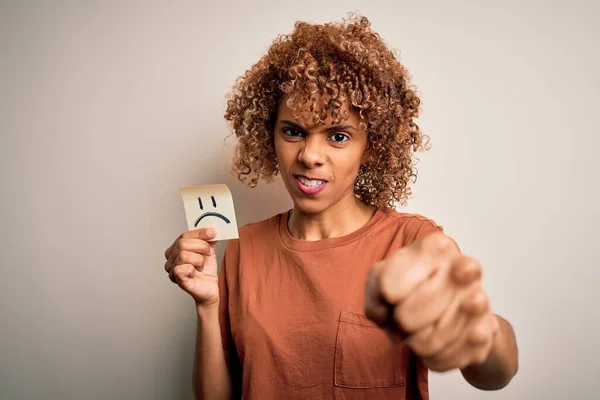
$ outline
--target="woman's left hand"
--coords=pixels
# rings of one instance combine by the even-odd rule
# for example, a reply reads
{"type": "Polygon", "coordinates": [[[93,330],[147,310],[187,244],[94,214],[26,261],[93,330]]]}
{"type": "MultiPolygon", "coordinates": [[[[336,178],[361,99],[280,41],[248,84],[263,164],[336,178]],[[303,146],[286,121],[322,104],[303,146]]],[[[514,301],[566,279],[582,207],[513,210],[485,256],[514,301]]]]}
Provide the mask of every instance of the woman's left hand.
{"type": "Polygon", "coordinates": [[[444,371],[484,363],[491,352],[499,326],[498,319],[491,311],[488,298],[481,285],[481,266],[475,259],[462,255],[456,243],[441,232],[436,232],[401,249],[391,256],[372,267],[367,279],[365,297],[365,315],[386,330],[392,338],[408,345],[414,353],[421,357],[428,368],[435,371],[444,371]]]}

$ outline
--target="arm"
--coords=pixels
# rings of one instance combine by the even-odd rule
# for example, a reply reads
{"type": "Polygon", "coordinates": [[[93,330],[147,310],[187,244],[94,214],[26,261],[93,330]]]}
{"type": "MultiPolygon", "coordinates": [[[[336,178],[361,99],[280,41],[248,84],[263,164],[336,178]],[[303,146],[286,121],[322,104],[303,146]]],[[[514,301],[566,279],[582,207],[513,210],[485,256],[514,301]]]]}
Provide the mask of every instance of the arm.
{"type": "Polygon", "coordinates": [[[493,346],[487,360],[483,364],[472,365],[462,369],[461,372],[466,381],[476,388],[484,390],[497,390],[506,386],[511,380],[518,370],[518,351],[514,332],[510,324],[504,319],[496,315],[496,318],[499,324],[499,330],[495,337],[493,346]]]}
{"type": "Polygon", "coordinates": [[[365,295],[365,314],[376,323],[387,328],[396,339],[408,345],[430,370],[441,372],[459,368],[467,381],[473,386],[483,390],[497,390],[507,385],[517,371],[517,347],[514,332],[508,322],[492,313],[487,295],[481,285],[481,266],[477,260],[463,255],[454,241],[441,232],[429,234],[413,244],[406,246],[380,263],[374,265],[369,273],[365,295]]]}
{"type": "Polygon", "coordinates": [[[224,350],[223,350],[219,319],[219,306],[217,302],[217,305],[204,307],[198,306],[197,311],[198,320],[196,346],[193,375],[193,390],[196,399],[226,399],[228,400],[232,398],[232,382],[224,350]]]}
{"type": "MultiPolygon", "coordinates": [[[[230,361],[226,350],[230,348],[230,343],[223,343],[222,328],[224,332],[229,332],[228,289],[225,268],[226,251],[221,272],[222,279],[219,279],[217,256],[215,251],[216,241],[211,241],[218,232],[213,228],[202,228],[194,231],[183,232],[165,252],[165,269],[171,280],[194,298],[197,312],[197,332],[192,381],[193,391],[196,398],[209,399],[231,399],[233,395],[232,375],[239,378],[239,362],[235,359],[230,361]],[[230,371],[229,365],[236,366],[236,371],[230,371]]],[[[229,252],[235,256],[234,248],[228,245],[229,252]]]]}

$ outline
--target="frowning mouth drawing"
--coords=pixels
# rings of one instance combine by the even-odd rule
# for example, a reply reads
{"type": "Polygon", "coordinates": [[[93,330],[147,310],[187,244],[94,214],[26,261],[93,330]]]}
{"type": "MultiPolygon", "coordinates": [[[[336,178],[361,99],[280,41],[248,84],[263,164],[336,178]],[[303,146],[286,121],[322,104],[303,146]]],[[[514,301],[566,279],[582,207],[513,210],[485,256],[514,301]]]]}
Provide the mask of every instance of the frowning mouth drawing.
{"type": "MultiPolygon", "coordinates": [[[[197,227],[198,223],[203,219],[207,217],[216,217],[222,219],[225,223],[229,224],[231,222],[228,218],[221,214],[216,212],[204,212],[199,218],[195,220],[194,227],[197,227]]],[[[200,197],[198,197],[198,200],[201,211],[202,210],[204,209],[202,201],[200,197]]],[[[217,206],[214,196],[211,196],[212,203],[214,208],[218,207],[217,206]]]]}

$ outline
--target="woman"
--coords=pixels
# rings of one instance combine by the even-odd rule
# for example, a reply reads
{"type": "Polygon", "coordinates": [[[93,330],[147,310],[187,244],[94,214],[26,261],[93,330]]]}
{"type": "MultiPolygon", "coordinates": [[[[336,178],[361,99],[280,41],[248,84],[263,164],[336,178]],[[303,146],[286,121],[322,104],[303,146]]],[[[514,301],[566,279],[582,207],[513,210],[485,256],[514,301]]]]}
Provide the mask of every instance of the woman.
{"type": "Polygon", "coordinates": [[[314,25],[298,22],[293,33],[276,39],[265,56],[238,80],[229,99],[225,115],[239,141],[232,168],[251,187],[280,173],[294,205],[293,210],[241,228],[238,240],[229,241],[218,279],[213,228],[183,233],[166,251],[166,270],[173,281],[194,298],[199,319],[193,380],[196,396],[205,399],[227,399],[240,396],[251,399],[428,399],[427,369],[442,371],[459,368],[467,381],[483,390],[505,387],[517,370],[517,351],[513,331],[506,321],[492,313],[480,282],[481,268],[476,260],[462,255],[456,243],[445,235],[441,227],[421,215],[395,212],[394,204],[404,203],[410,194],[409,180],[416,177],[412,152],[425,148],[425,139],[415,121],[420,101],[410,84],[406,71],[364,18],[355,18],[340,24],[314,25]]]}

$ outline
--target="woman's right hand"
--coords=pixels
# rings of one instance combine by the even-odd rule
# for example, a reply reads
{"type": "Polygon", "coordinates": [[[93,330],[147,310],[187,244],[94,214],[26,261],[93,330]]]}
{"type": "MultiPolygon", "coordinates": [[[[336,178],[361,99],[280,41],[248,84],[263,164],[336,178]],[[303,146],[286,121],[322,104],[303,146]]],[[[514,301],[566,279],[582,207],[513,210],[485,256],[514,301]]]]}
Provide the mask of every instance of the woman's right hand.
{"type": "Polygon", "coordinates": [[[215,250],[216,242],[207,242],[216,236],[217,232],[215,228],[203,228],[182,233],[165,252],[166,263],[165,268],[172,282],[177,283],[181,288],[192,296],[198,306],[212,306],[218,304],[219,298],[218,277],[217,268],[218,264],[215,250]]]}

